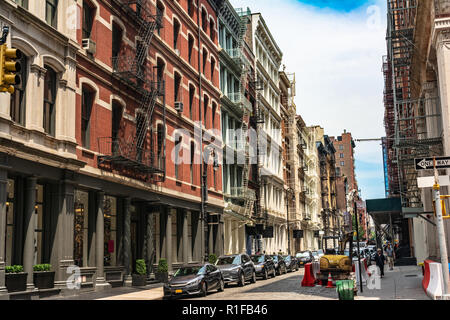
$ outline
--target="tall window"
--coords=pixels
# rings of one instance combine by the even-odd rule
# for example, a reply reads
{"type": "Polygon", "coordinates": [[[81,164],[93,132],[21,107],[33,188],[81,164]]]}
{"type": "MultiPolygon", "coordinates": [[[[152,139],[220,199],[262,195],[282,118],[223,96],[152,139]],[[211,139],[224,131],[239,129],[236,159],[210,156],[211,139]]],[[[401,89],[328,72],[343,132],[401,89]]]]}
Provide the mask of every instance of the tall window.
{"type": "Polygon", "coordinates": [[[214,58],[211,57],[211,79],[212,83],[214,80],[214,76],[215,66],[216,62],[214,58]]]}
{"type": "Polygon", "coordinates": [[[180,157],[179,152],[181,148],[182,137],[181,136],[177,136],[175,142],[175,176],[176,180],[179,180],[180,178],[180,168],[179,170],[180,164],[180,157]]]}
{"type": "Polygon", "coordinates": [[[173,22],[173,45],[174,49],[178,49],[178,45],[179,35],[181,27],[181,26],[178,20],[174,19],[173,22]]]}
{"type": "Polygon", "coordinates": [[[176,102],[181,101],[181,75],[176,72],[174,74],[174,101],[176,102]]]}
{"type": "Polygon", "coordinates": [[[207,112],[209,103],[209,99],[208,96],[205,95],[204,98],[204,117],[203,122],[205,126],[206,129],[207,123],[207,112]]]}
{"type": "Polygon", "coordinates": [[[53,27],[57,28],[57,14],[58,0],[46,0],[46,22],[53,27]]]}
{"type": "Polygon", "coordinates": [[[207,31],[208,22],[207,19],[207,13],[205,8],[202,8],[201,18],[202,22],[202,27],[204,32],[206,33],[207,31]]]}
{"type": "Polygon", "coordinates": [[[188,14],[192,19],[194,12],[194,0],[188,0],[188,14]]]}
{"type": "Polygon", "coordinates": [[[194,38],[193,36],[189,34],[188,39],[189,37],[188,42],[188,57],[189,63],[191,63],[193,50],[194,44],[194,38]]]}
{"type": "Polygon", "coordinates": [[[211,18],[210,23],[210,37],[213,42],[215,41],[215,28],[214,30],[215,26],[214,22],[211,18]]]}
{"type": "Polygon", "coordinates": [[[164,14],[165,8],[161,1],[158,0],[157,3],[157,24],[158,22],[157,28],[157,32],[159,36],[161,36],[162,22],[163,24],[164,18],[164,14]]]}
{"type": "Polygon", "coordinates": [[[112,139],[112,151],[113,153],[117,151],[118,147],[118,142],[120,126],[122,115],[123,110],[122,106],[118,103],[114,101],[113,100],[112,109],[112,139]]]}
{"type": "Polygon", "coordinates": [[[115,23],[113,23],[112,30],[112,58],[113,70],[117,71],[119,66],[118,65],[118,57],[120,53],[122,40],[123,32],[123,30],[115,23]]]}
{"type": "Polygon", "coordinates": [[[191,142],[190,145],[190,181],[191,184],[194,184],[194,169],[195,151],[195,146],[194,142],[191,142]]]}
{"type": "Polygon", "coordinates": [[[79,190],[75,190],[75,203],[74,207],[75,211],[74,218],[74,261],[76,266],[83,267],[87,267],[88,265],[88,225],[89,193],[79,190]]]}
{"type": "Polygon", "coordinates": [[[157,127],[157,148],[158,166],[159,168],[163,168],[163,163],[164,157],[163,151],[164,141],[163,141],[165,134],[164,129],[162,124],[158,124],[157,127]]]}
{"type": "Polygon", "coordinates": [[[26,96],[25,91],[26,93],[26,88],[28,72],[27,65],[27,59],[25,55],[22,55],[22,58],[20,60],[21,67],[20,76],[20,84],[15,85],[15,90],[13,94],[11,94],[10,111],[11,118],[13,121],[22,125],[25,125],[26,96]]]}
{"type": "Polygon", "coordinates": [[[203,74],[205,75],[207,60],[208,55],[208,51],[204,48],[203,49],[203,74]]]}
{"type": "Polygon", "coordinates": [[[89,3],[87,1],[83,1],[83,12],[82,33],[82,37],[83,39],[90,38],[92,30],[94,17],[95,17],[95,8],[91,7],[89,3]]]}
{"type": "Polygon", "coordinates": [[[212,128],[215,128],[215,120],[217,107],[216,103],[213,102],[212,105],[212,128]]]}
{"type": "Polygon", "coordinates": [[[340,153],[340,158],[344,158],[344,153],[340,153]]]}
{"type": "Polygon", "coordinates": [[[195,94],[195,87],[191,85],[189,87],[189,114],[191,121],[193,118],[193,106],[195,94]]]}
{"type": "Polygon", "coordinates": [[[24,7],[22,8],[28,9],[28,0],[15,0],[15,1],[18,5],[24,7]]]}
{"type": "Polygon", "coordinates": [[[44,108],[43,121],[44,131],[49,134],[53,136],[55,135],[55,115],[56,85],[57,73],[49,66],[45,65],[44,67],[47,71],[45,76],[44,87],[44,108]]]}
{"type": "Polygon", "coordinates": [[[81,138],[82,146],[86,148],[90,148],[90,132],[91,122],[90,122],[93,103],[94,102],[95,92],[94,92],[86,87],[82,87],[82,108],[81,113],[82,111],[81,118],[81,138]]]}
{"type": "Polygon", "coordinates": [[[104,266],[116,266],[117,250],[116,234],[117,230],[117,217],[116,219],[117,211],[117,198],[109,196],[105,196],[103,215],[104,215],[104,266]]]}

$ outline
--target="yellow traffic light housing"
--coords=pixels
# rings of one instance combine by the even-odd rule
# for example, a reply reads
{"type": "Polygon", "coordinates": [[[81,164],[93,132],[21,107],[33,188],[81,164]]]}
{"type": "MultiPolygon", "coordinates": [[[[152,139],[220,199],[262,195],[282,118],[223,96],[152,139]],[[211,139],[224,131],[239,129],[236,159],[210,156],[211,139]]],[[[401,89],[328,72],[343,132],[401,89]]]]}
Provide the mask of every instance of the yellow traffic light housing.
{"type": "Polygon", "coordinates": [[[16,74],[21,71],[21,64],[17,60],[21,59],[22,55],[21,51],[17,49],[12,48],[8,48],[6,44],[2,44],[4,45],[0,45],[0,92],[5,92],[14,93],[14,85],[20,84],[20,76],[16,74]]]}

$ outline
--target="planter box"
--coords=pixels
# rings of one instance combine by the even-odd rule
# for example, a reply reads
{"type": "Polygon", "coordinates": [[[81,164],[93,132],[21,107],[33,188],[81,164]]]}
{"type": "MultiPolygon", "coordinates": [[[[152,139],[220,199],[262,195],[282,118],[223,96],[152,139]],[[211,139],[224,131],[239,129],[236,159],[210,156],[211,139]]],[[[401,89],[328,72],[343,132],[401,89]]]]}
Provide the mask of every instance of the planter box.
{"type": "Polygon", "coordinates": [[[146,280],[147,276],[145,275],[132,274],[132,286],[146,286],[146,280]]]}
{"type": "Polygon", "coordinates": [[[55,272],[53,271],[35,271],[33,274],[33,281],[36,288],[41,289],[47,289],[54,288],[54,284],[55,272]]]}
{"type": "Polygon", "coordinates": [[[160,281],[158,282],[167,283],[168,281],[168,272],[157,272],[155,275],[156,280],[160,281]]]}
{"type": "Polygon", "coordinates": [[[8,292],[17,292],[26,291],[26,285],[27,277],[28,273],[23,272],[21,273],[6,273],[5,275],[5,279],[6,285],[8,292]]]}

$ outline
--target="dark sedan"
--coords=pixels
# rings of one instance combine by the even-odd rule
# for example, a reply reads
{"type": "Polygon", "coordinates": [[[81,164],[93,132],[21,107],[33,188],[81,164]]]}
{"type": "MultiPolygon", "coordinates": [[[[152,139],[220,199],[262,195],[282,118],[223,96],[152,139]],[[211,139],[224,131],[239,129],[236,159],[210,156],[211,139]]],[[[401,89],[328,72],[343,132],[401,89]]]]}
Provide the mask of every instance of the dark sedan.
{"type": "Polygon", "coordinates": [[[287,269],[286,264],[282,256],[280,255],[271,255],[272,258],[275,264],[275,268],[278,275],[281,275],[282,273],[286,274],[287,273],[287,269]]]}
{"type": "Polygon", "coordinates": [[[276,274],[275,265],[272,258],[268,255],[263,254],[259,255],[252,255],[251,258],[254,264],[257,277],[258,276],[263,277],[263,279],[268,279],[269,275],[270,275],[275,278],[276,274]]]}
{"type": "Polygon", "coordinates": [[[198,264],[186,265],[178,269],[174,274],[170,281],[164,285],[164,298],[169,299],[173,297],[182,296],[198,295],[205,296],[211,290],[217,289],[219,292],[224,290],[224,282],[222,274],[218,268],[211,264],[206,263],[204,264],[198,264]]]}
{"type": "Polygon", "coordinates": [[[295,257],[291,255],[284,255],[283,258],[286,265],[287,270],[291,272],[296,271],[300,268],[298,266],[298,262],[296,258],[297,257],[295,257]]]}
{"type": "Polygon", "coordinates": [[[236,254],[232,255],[228,255],[220,256],[216,262],[216,266],[222,271],[223,277],[226,284],[230,283],[235,282],[240,286],[244,286],[246,281],[250,280],[251,284],[256,282],[256,274],[254,265],[250,258],[247,254],[236,254]]]}
{"type": "Polygon", "coordinates": [[[297,257],[299,267],[302,266],[303,266],[307,263],[311,263],[314,259],[313,255],[311,251],[307,250],[308,251],[303,251],[296,254],[296,259],[297,257]]]}

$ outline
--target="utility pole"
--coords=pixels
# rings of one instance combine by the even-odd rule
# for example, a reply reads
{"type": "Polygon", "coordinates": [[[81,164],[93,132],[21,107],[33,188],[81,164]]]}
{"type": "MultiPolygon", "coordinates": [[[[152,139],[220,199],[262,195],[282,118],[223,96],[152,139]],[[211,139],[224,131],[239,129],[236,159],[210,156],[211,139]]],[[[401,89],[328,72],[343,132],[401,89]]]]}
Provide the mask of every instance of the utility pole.
{"type": "Polygon", "coordinates": [[[436,212],[436,223],[438,234],[440,252],[442,269],[444,283],[443,284],[443,294],[444,296],[449,294],[448,290],[449,272],[448,258],[443,220],[441,203],[440,194],[440,187],[438,183],[438,172],[436,168],[436,159],[437,158],[433,157],[433,161],[434,173],[435,182],[433,188],[433,194],[436,212]]]}

